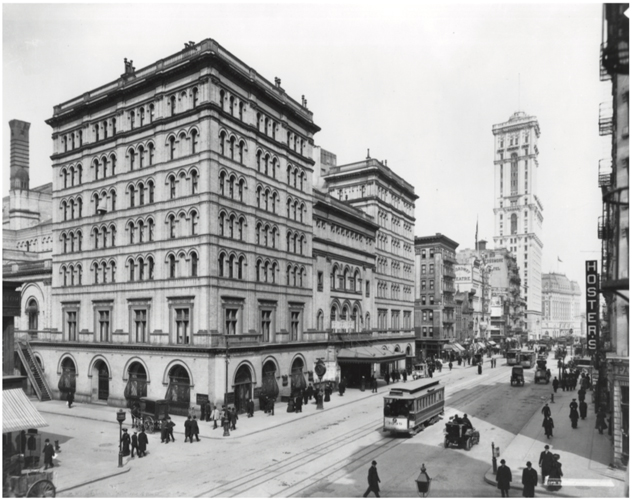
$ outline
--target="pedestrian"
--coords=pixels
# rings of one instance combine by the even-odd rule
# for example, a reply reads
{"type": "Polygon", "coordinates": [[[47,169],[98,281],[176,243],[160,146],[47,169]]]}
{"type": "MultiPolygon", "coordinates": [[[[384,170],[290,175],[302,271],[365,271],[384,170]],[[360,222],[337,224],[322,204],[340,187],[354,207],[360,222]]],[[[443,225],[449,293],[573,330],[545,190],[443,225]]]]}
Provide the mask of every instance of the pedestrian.
{"type": "Polygon", "coordinates": [[[479,362],[478,365],[478,374],[481,375],[482,373],[482,362],[479,362]]]}
{"type": "Polygon", "coordinates": [[[223,436],[230,436],[230,419],[229,412],[227,411],[223,411],[222,414],[221,420],[221,424],[224,430],[223,436]]]}
{"type": "Polygon", "coordinates": [[[583,420],[586,418],[587,414],[587,404],[585,401],[581,401],[579,404],[579,411],[581,419],[583,420]]]}
{"type": "Polygon", "coordinates": [[[129,456],[130,454],[130,437],[126,428],[122,428],[123,432],[121,439],[122,447],[122,455],[125,456],[129,456]]]}
{"type": "Polygon", "coordinates": [[[74,393],[73,391],[69,391],[67,397],[67,404],[68,408],[71,408],[74,401],[74,393]]]}
{"type": "Polygon", "coordinates": [[[376,467],[377,463],[374,459],[368,472],[368,487],[363,497],[367,497],[371,491],[374,493],[376,497],[380,497],[379,490],[380,492],[379,485],[380,481],[376,467]]]}
{"type": "Polygon", "coordinates": [[[254,409],[255,407],[254,402],[251,397],[249,400],[247,404],[247,410],[248,418],[250,418],[254,416],[254,409]]]}
{"type": "Polygon", "coordinates": [[[541,412],[545,418],[551,416],[551,411],[548,405],[548,403],[546,403],[542,409],[541,412]]]}
{"type": "MultiPolygon", "coordinates": [[[[347,383],[345,377],[343,377],[340,383],[338,388],[340,397],[341,396],[343,396],[346,390],[347,383]]],[[[314,393],[314,397],[316,397],[315,391],[314,393]]]]}
{"type": "Polygon", "coordinates": [[[384,379],[387,385],[389,385],[390,380],[390,376],[388,372],[387,371],[384,375],[384,379]]]}
{"type": "Polygon", "coordinates": [[[539,465],[541,468],[542,483],[544,484],[547,476],[549,475],[551,467],[553,463],[553,456],[550,450],[549,445],[545,445],[545,449],[541,452],[539,460],[539,465]]]}
{"type": "Polygon", "coordinates": [[[161,422],[161,428],[160,426],[161,434],[161,443],[169,443],[168,427],[167,423],[168,425],[167,419],[163,419],[161,422]]]}
{"type": "Polygon", "coordinates": [[[308,404],[309,397],[308,396],[308,389],[306,388],[302,393],[303,400],[303,404],[306,405],[308,404]]]}
{"type": "Polygon", "coordinates": [[[594,428],[598,429],[600,434],[603,434],[603,430],[607,428],[606,418],[606,414],[603,408],[600,408],[596,416],[596,427],[594,428]]]}
{"type": "Polygon", "coordinates": [[[558,491],[561,487],[561,477],[563,476],[562,469],[562,465],[559,461],[561,455],[555,454],[552,457],[552,462],[550,468],[550,472],[549,476],[548,487],[549,491],[558,491]]]}
{"type": "Polygon", "coordinates": [[[190,433],[191,431],[191,436],[190,437],[192,443],[192,439],[194,435],[196,439],[196,441],[200,442],[199,435],[199,427],[198,422],[195,415],[194,415],[192,420],[191,422],[191,426],[190,433]]]}
{"type": "Polygon", "coordinates": [[[330,398],[332,393],[332,388],[330,384],[328,383],[327,383],[324,390],[325,398],[324,396],[324,401],[326,402],[330,402],[330,398]]]}
{"type": "Polygon", "coordinates": [[[532,464],[529,460],[526,464],[527,468],[523,470],[522,480],[523,488],[523,497],[534,497],[535,492],[535,488],[538,483],[538,477],[537,472],[532,468],[532,464]]]}
{"type": "Polygon", "coordinates": [[[572,424],[572,428],[576,429],[578,420],[579,419],[578,406],[576,399],[573,399],[571,403],[569,404],[570,410],[569,416],[571,420],[572,424]]]}
{"type": "Polygon", "coordinates": [[[581,388],[580,388],[578,392],[578,396],[579,400],[580,403],[585,401],[585,397],[586,393],[585,389],[581,388]]]}
{"type": "Polygon", "coordinates": [[[206,418],[206,405],[204,401],[200,406],[200,421],[204,421],[206,418]]]}
{"type": "Polygon", "coordinates": [[[553,433],[554,423],[553,419],[549,416],[544,418],[542,426],[544,427],[546,437],[549,439],[553,436],[552,431],[553,433]]]}
{"type": "Polygon", "coordinates": [[[428,367],[428,373],[430,378],[433,378],[433,374],[434,370],[430,364],[428,367]]]}
{"type": "Polygon", "coordinates": [[[230,416],[231,430],[236,430],[236,423],[238,419],[237,409],[233,407],[230,411],[230,416]]]}
{"type": "Polygon", "coordinates": [[[138,438],[137,431],[134,431],[132,436],[131,437],[131,457],[134,458],[134,451],[136,450],[137,455],[140,457],[140,453],[138,449],[138,438]]]}
{"type": "Polygon", "coordinates": [[[295,398],[295,411],[296,413],[300,413],[302,412],[302,408],[303,398],[301,393],[299,392],[295,398]]]}
{"type": "Polygon", "coordinates": [[[448,364],[449,368],[450,372],[451,371],[453,366],[452,362],[451,360],[448,364]]]}
{"type": "Polygon", "coordinates": [[[212,408],[210,401],[207,401],[206,404],[206,422],[208,422],[211,420],[212,408]]]}
{"type": "Polygon", "coordinates": [[[502,497],[508,497],[508,493],[512,479],[510,467],[506,466],[506,461],[503,459],[500,460],[502,466],[498,467],[496,478],[497,484],[498,489],[500,489],[502,497]]]}
{"type": "Polygon", "coordinates": [[[556,394],[559,386],[559,379],[558,381],[557,377],[554,377],[552,384],[554,389],[554,391],[556,394]]]}
{"type": "Polygon", "coordinates": [[[405,370],[402,371],[402,376],[404,384],[406,381],[407,383],[407,371],[405,370]]]}
{"type": "Polygon", "coordinates": [[[45,470],[50,467],[54,467],[53,460],[55,453],[54,449],[49,439],[45,439],[45,444],[43,449],[45,470]]]}
{"type": "Polygon", "coordinates": [[[274,416],[274,411],[275,399],[273,398],[269,398],[268,403],[268,414],[272,416],[274,416]]]}
{"type": "MultiPolygon", "coordinates": [[[[308,387],[306,392],[307,392],[308,400],[309,402],[313,398],[314,392],[314,388],[312,384],[310,383],[308,387]]],[[[304,403],[307,404],[307,403],[308,402],[304,403]]]]}
{"type": "Polygon", "coordinates": [[[184,423],[185,435],[184,443],[185,442],[186,443],[188,438],[189,439],[192,444],[191,425],[191,416],[188,416],[184,423]]]}
{"type": "Polygon", "coordinates": [[[168,435],[172,442],[175,442],[175,439],[173,434],[173,430],[175,427],[175,423],[171,420],[169,416],[167,416],[167,425],[168,435]]]}
{"type": "Polygon", "coordinates": [[[374,376],[373,375],[371,385],[372,391],[373,393],[377,393],[378,385],[377,378],[374,376]]]}
{"type": "Polygon", "coordinates": [[[148,438],[144,430],[144,428],[141,428],[141,430],[138,436],[138,454],[139,458],[145,457],[148,442],[148,438]]]}
{"type": "Polygon", "coordinates": [[[216,406],[214,406],[214,408],[211,414],[211,418],[213,421],[214,425],[213,429],[217,429],[218,427],[218,421],[220,421],[220,413],[216,406]]]}

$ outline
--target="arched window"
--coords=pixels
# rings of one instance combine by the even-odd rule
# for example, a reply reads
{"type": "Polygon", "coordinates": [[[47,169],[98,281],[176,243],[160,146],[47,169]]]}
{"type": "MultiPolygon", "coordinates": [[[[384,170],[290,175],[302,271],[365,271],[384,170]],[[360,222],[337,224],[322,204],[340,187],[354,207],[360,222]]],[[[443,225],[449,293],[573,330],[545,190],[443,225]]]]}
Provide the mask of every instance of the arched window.
{"type": "Polygon", "coordinates": [[[155,189],[154,182],[151,180],[149,181],[148,182],[149,201],[150,205],[152,203],[154,203],[154,197],[155,189]]]}
{"type": "Polygon", "coordinates": [[[226,215],[224,212],[220,212],[219,217],[218,215],[219,223],[219,230],[220,236],[225,236],[225,221],[226,215]]]}
{"type": "Polygon", "coordinates": [[[262,153],[261,151],[257,151],[256,158],[257,168],[258,172],[261,172],[261,161],[262,153]]]}
{"type": "Polygon", "coordinates": [[[143,243],[145,230],[144,222],[142,220],[138,222],[139,232],[139,243],[143,243]]]}
{"type": "Polygon", "coordinates": [[[245,163],[244,162],[244,155],[245,143],[242,141],[240,141],[238,148],[238,159],[241,164],[245,163]]]}
{"type": "Polygon", "coordinates": [[[34,298],[29,300],[27,304],[26,311],[28,315],[28,330],[38,330],[38,324],[39,310],[37,302],[34,298]]]}
{"type": "Polygon", "coordinates": [[[143,183],[142,182],[138,184],[139,204],[141,206],[145,204],[145,187],[143,183]]]}
{"type": "Polygon", "coordinates": [[[149,166],[153,165],[153,161],[155,149],[153,143],[150,142],[147,146],[148,148],[148,164],[149,166]]]}
{"type": "Polygon", "coordinates": [[[176,179],[174,175],[171,175],[168,180],[169,182],[169,187],[170,199],[174,199],[176,196],[176,179]]]}
{"type": "Polygon", "coordinates": [[[198,191],[198,185],[199,179],[198,174],[196,170],[191,171],[191,194],[196,194],[198,191]]]}
{"type": "Polygon", "coordinates": [[[176,276],[176,259],[175,255],[171,254],[168,259],[169,271],[169,278],[175,278],[176,276]]]}
{"type": "Polygon", "coordinates": [[[130,186],[129,189],[129,199],[130,207],[134,207],[135,205],[135,188],[134,186],[130,186]]]}
{"type": "Polygon", "coordinates": [[[225,155],[225,146],[226,134],[223,130],[219,135],[219,139],[220,153],[221,155],[225,155]]]}
{"type": "Polygon", "coordinates": [[[222,110],[224,110],[225,92],[224,90],[220,90],[220,106],[222,110]]]}
{"type": "Polygon", "coordinates": [[[219,276],[222,277],[224,276],[225,268],[225,253],[221,251],[218,258],[218,262],[219,276]]]}
{"type": "Polygon", "coordinates": [[[319,332],[324,330],[324,314],[322,310],[319,310],[317,314],[316,323],[316,328],[319,332]]]}
{"type": "Polygon", "coordinates": [[[150,217],[147,221],[148,225],[148,241],[152,242],[153,240],[154,242],[154,220],[151,218],[150,217]]]}
{"type": "Polygon", "coordinates": [[[193,104],[194,109],[197,106],[198,102],[198,91],[197,87],[194,87],[192,90],[193,104]]]}
{"type": "Polygon", "coordinates": [[[175,157],[175,151],[176,145],[175,147],[176,139],[173,135],[169,139],[169,144],[170,158],[172,161],[175,157]]]}
{"type": "Polygon", "coordinates": [[[135,236],[135,225],[134,223],[130,221],[128,225],[129,233],[129,244],[134,244],[135,236]]]}
{"type": "Polygon", "coordinates": [[[231,175],[228,181],[228,186],[229,192],[228,194],[231,199],[234,199],[234,186],[236,179],[235,175],[231,175]]]}
{"type": "Polygon", "coordinates": [[[238,269],[237,278],[239,279],[243,279],[243,275],[245,263],[245,257],[241,256],[239,259],[238,264],[238,269]]]}
{"type": "Polygon", "coordinates": [[[138,270],[139,268],[138,277],[139,281],[143,281],[145,278],[145,270],[144,272],[145,264],[144,260],[142,257],[138,259],[138,270]]]}
{"type": "Polygon", "coordinates": [[[259,186],[258,185],[256,192],[256,197],[257,207],[260,208],[261,208],[261,194],[262,188],[259,186]]]}
{"type": "Polygon", "coordinates": [[[139,118],[140,126],[142,127],[144,123],[145,111],[143,107],[142,106],[139,110],[139,118]]]}
{"type": "Polygon", "coordinates": [[[145,155],[145,150],[143,146],[142,145],[138,147],[139,164],[139,168],[142,169],[145,155]]]}
{"type": "Polygon", "coordinates": [[[147,257],[148,269],[148,279],[153,281],[154,277],[154,270],[155,266],[154,264],[154,260],[152,256],[147,257]]]}
{"type": "Polygon", "coordinates": [[[194,154],[196,153],[197,147],[198,133],[196,129],[191,130],[191,153],[194,154]]]}
{"type": "Polygon", "coordinates": [[[63,187],[66,188],[68,187],[68,173],[66,169],[64,169],[62,170],[63,180],[63,187]]]}
{"type": "Polygon", "coordinates": [[[244,191],[245,183],[244,179],[240,179],[238,183],[238,198],[240,202],[243,202],[243,195],[244,191]]]}
{"type": "Polygon", "coordinates": [[[230,138],[229,143],[229,154],[230,158],[234,160],[235,146],[235,144],[236,140],[234,136],[230,138]]]}
{"type": "Polygon", "coordinates": [[[199,218],[198,212],[194,210],[194,211],[191,212],[191,233],[192,235],[196,235],[198,231],[197,230],[197,229],[199,218]]]}
{"type": "Polygon", "coordinates": [[[171,96],[169,100],[169,104],[171,116],[175,115],[176,111],[176,96],[174,95],[175,96],[171,96]]]}
{"type": "Polygon", "coordinates": [[[219,183],[220,195],[222,195],[222,197],[225,193],[225,179],[226,175],[225,172],[220,172],[219,179],[219,183]]]}
{"type": "Polygon", "coordinates": [[[228,263],[228,277],[230,278],[234,278],[235,265],[235,261],[236,259],[235,255],[231,255],[229,258],[228,263]]]}
{"type": "Polygon", "coordinates": [[[130,125],[131,129],[134,129],[135,125],[135,113],[136,112],[132,111],[130,113],[130,125]]]}
{"type": "Polygon", "coordinates": [[[173,240],[176,236],[175,223],[176,225],[175,219],[175,215],[171,214],[173,215],[170,215],[168,220],[169,226],[169,238],[173,240]]]}
{"type": "Polygon", "coordinates": [[[82,184],[82,165],[80,164],[78,165],[77,166],[77,184],[80,185],[82,184]]]}
{"type": "Polygon", "coordinates": [[[198,274],[198,258],[197,253],[193,252],[191,255],[191,276],[196,277],[198,274]]]}
{"type": "Polygon", "coordinates": [[[130,171],[131,169],[133,171],[135,167],[135,151],[133,148],[129,150],[130,167],[130,171]]]}

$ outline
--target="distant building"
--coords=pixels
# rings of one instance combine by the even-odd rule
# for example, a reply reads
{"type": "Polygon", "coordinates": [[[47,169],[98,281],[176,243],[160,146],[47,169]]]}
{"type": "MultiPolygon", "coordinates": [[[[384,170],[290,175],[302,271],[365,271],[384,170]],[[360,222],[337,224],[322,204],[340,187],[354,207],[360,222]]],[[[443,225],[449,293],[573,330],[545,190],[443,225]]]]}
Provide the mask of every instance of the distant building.
{"type": "Polygon", "coordinates": [[[541,328],[541,278],[543,205],[538,196],[538,141],[540,134],[540,128],[536,117],[527,115],[523,112],[515,112],[507,122],[494,125],[492,130],[495,137],[494,148],[494,163],[495,167],[494,184],[495,248],[507,248],[516,259],[521,276],[521,295],[527,306],[527,326],[530,337],[539,339],[541,328]]]}
{"type": "Polygon", "coordinates": [[[418,349],[422,353],[424,358],[432,355],[439,356],[444,346],[449,342],[456,341],[455,317],[455,270],[456,258],[455,251],[459,244],[441,233],[431,236],[415,237],[415,327],[418,349]]]}
{"type": "Polygon", "coordinates": [[[545,273],[542,280],[542,320],[543,336],[554,338],[571,335],[581,335],[582,330],[581,289],[577,282],[569,280],[564,274],[556,273],[545,273]]]}

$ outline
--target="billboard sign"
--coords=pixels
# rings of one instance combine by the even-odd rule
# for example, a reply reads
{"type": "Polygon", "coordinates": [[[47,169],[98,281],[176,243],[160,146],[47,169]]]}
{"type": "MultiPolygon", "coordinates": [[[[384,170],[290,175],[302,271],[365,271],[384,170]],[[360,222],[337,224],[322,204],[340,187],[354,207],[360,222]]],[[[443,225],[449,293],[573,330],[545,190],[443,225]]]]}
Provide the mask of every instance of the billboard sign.
{"type": "Polygon", "coordinates": [[[586,261],[586,313],[587,335],[587,350],[590,355],[596,353],[598,346],[599,324],[599,285],[598,262],[597,260],[586,261]]]}

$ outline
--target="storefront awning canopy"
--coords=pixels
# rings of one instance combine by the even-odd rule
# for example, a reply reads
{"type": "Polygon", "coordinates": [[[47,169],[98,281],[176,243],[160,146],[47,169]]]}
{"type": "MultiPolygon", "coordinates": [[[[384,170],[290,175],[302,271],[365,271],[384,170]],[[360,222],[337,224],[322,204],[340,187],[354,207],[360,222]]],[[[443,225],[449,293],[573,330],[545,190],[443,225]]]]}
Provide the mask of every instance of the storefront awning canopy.
{"type": "Polygon", "coordinates": [[[461,351],[465,351],[466,349],[463,347],[458,343],[457,343],[452,344],[456,347],[461,351]]]}
{"type": "Polygon", "coordinates": [[[489,339],[488,344],[492,346],[496,346],[498,344],[495,341],[491,340],[490,341],[489,339]]]}
{"type": "Polygon", "coordinates": [[[48,426],[48,424],[26,395],[22,389],[16,389],[2,390],[2,415],[3,433],[19,431],[34,428],[40,428],[48,426]]]}
{"type": "Polygon", "coordinates": [[[487,347],[482,343],[479,342],[475,344],[475,347],[478,349],[484,349],[487,347]]]}
{"type": "Polygon", "coordinates": [[[465,349],[461,348],[458,344],[447,344],[442,348],[445,350],[449,350],[459,353],[465,349]]]}
{"type": "Polygon", "coordinates": [[[338,354],[338,362],[353,363],[379,363],[403,360],[405,359],[405,352],[398,352],[394,353],[390,351],[371,346],[361,346],[363,347],[347,348],[341,349],[338,354]]]}

